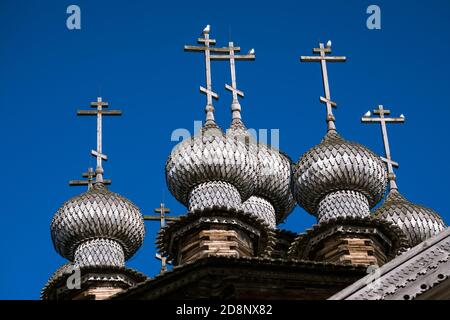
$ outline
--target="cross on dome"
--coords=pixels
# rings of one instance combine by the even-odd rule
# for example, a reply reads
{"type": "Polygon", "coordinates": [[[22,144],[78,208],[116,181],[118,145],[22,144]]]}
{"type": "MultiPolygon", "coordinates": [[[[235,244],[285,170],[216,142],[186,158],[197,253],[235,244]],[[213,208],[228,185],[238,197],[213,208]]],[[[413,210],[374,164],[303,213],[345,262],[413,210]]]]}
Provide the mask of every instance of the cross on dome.
{"type": "Polygon", "coordinates": [[[214,123],[214,108],[212,100],[213,98],[217,100],[220,96],[212,90],[211,69],[211,65],[210,52],[220,52],[221,48],[212,48],[211,45],[215,45],[216,40],[209,38],[210,27],[211,26],[207,25],[202,32],[203,38],[196,39],[199,44],[204,44],[201,46],[197,46],[185,45],[183,50],[190,52],[203,52],[205,57],[206,88],[200,85],[200,92],[205,94],[207,98],[207,102],[205,110],[206,112],[206,124],[210,123],[214,123]]]}
{"type": "Polygon", "coordinates": [[[398,189],[396,182],[396,176],[394,172],[393,167],[398,168],[399,164],[392,160],[386,123],[405,123],[405,118],[402,114],[400,117],[394,118],[385,117],[385,115],[390,115],[390,110],[384,109],[383,105],[379,105],[377,109],[373,110],[373,114],[380,116],[377,118],[372,118],[369,110],[361,119],[361,123],[379,123],[381,127],[382,136],[384,145],[385,153],[385,157],[380,157],[387,164],[388,172],[388,177],[390,185],[390,189],[398,189]]]}
{"type": "Polygon", "coordinates": [[[254,49],[251,49],[247,54],[241,55],[235,53],[240,51],[240,47],[235,47],[233,42],[229,42],[228,47],[228,54],[218,54],[210,56],[211,60],[229,60],[230,65],[231,81],[231,85],[225,84],[225,88],[232,93],[233,100],[232,101],[232,120],[241,119],[241,107],[239,102],[238,97],[244,98],[244,94],[243,91],[237,89],[236,78],[236,71],[235,62],[236,60],[251,61],[255,59],[254,49]]]}
{"type": "Polygon", "coordinates": [[[332,101],[330,93],[327,68],[327,62],[346,62],[346,56],[328,56],[325,54],[331,53],[331,41],[328,41],[326,48],[323,43],[319,43],[319,48],[313,48],[313,53],[319,53],[319,56],[301,56],[300,59],[301,62],[320,62],[321,64],[322,75],[324,90],[325,97],[320,96],[320,102],[326,104],[327,116],[326,118],[328,130],[335,130],[335,118],[332,111],[332,108],[336,108],[337,106],[336,102],[332,101]]]}
{"type": "Polygon", "coordinates": [[[96,183],[104,183],[103,175],[104,171],[102,165],[102,161],[107,160],[107,156],[102,153],[102,116],[122,116],[122,110],[104,110],[104,108],[109,108],[109,103],[102,101],[102,97],[98,97],[96,102],[92,102],[91,105],[92,108],[96,108],[96,110],[79,110],[77,113],[78,116],[97,116],[97,150],[92,150],[90,154],[97,158],[97,164],[95,172],[96,174],[96,183]]]}
{"type": "MultiPolygon", "coordinates": [[[[166,225],[166,221],[176,221],[180,219],[177,217],[166,217],[166,213],[170,213],[170,209],[166,207],[164,203],[160,203],[160,207],[154,209],[155,213],[159,213],[159,216],[144,216],[144,220],[156,221],[160,220],[160,228],[164,228],[166,225]]],[[[165,272],[167,269],[166,263],[167,264],[171,262],[166,260],[168,259],[167,258],[159,254],[154,255],[157,259],[161,261],[161,273],[165,272]]]]}

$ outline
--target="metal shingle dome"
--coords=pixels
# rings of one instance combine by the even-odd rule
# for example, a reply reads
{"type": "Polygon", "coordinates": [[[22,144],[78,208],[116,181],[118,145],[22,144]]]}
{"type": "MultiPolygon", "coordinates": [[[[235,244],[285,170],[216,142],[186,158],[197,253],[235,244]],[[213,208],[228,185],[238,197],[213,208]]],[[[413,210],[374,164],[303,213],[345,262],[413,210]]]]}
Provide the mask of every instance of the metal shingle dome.
{"type": "Polygon", "coordinates": [[[177,200],[187,206],[194,205],[188,201],[194,188],[204,183],[217,181],[228,183],[235,187],[239,193],[241,198],[239,202],[244,201],[252,195],[257,181],[257,157],[246,145],[237,139],[225,135],[215,123],[211,124],[206,124],[199,133],[187,139],[176,145],[167,160],[165,169],[168,188],[177,200]]]}
{"type": "Polygon", "coordinates": [[[356,191],[362,193],[368,200],[370,207],[372,207],[381,200],[386,189],[387,179],[387,172],[385,166],[377,155],[365,147],[357,143],[344,140],[335,130],[329,130],[321,142],[305,153],[293,167],[293,190],[294,196],[298,203],[307,211],[316,216],[319,203],[326,195],[332,192],[343,190],[356,191]]]}
{"type": "Polygon", "coordinates": [[[441,232],[446,228],[446,224],[438,214],[433,210],[410,202],[400,194],[400,192],[396,189],[391,189],[384,202],[374,213],[377,218],[383,219],[392,222],[401,228],[406,235],[410,245],[412,247],[441,232]]]}
{"type": "MultiPolygon", "coordinates": [[[[125,260],[129,259],[138,249],[143,243],[145,230],[143,217],[138,207],[127,199],[116,193],[111,192],[101,183],[96,183],[91,189],[65,202],[56,213],[51,223],[51,236],[56,251],[69,260],[74,262],[74,255],[80,244],[90,241],[102,241],[103,245],[107,245],[108,240],[117,241],[122,248],[124,254],[125,260]]],[[[116,257],[102,257],[107,260],[115,261],[116,257]]]]}

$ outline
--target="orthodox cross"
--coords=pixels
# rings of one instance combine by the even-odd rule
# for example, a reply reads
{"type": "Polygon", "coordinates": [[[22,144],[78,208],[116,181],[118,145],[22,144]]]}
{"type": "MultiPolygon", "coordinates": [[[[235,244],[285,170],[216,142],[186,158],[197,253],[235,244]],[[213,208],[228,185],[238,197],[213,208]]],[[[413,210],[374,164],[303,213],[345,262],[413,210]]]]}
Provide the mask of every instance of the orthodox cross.
{"type": "Polygon", "coordinates": [[[79,110],[77,113],[78,116],[97,116],[97,150],[92,150],[91,153],[97,160],[97,164],[95,172],[96,174],[96,178],[95,182],[104,183],[103,174],[102,161],[107,160],[107,156],[102,153],[102,116],[122,116],[122,110],[105,110],[102,108],[108,108],[108,102],[103,102],[101,97],[97,97],[97,102],[92,102],[91,105],[92,108],[96,108],[96,110],[79,110]]]}
{"type": "Polygon", "coordinates": [[[206,122],[214,122],[214,109],[212,100],[213,98],[217,100],[220,96],[212,90],[211,71],[211,52],[217,52],[228,53],[228,48],[214,48],[209,45],[215,45],[216,40],[209,38],[210,25],[207,25],[202,32],[203,38],[196,39],[199,44],[204,44],[201,46],[197,46],[185,45],[183,50],[190,52],[204,52],[205,59],[206,81],[206,88],[200,86],[200,93],[206,94],[207,100],[207,104],[205,109],[206,115],[206,122]]]}
{"type": "MultiPolygon", "coordinates": [[[[158,216],[144,216],[144,220],[151,220],[155,221],[159,220],[160,222],[160,228],[161,228],[165,227],[166,223],[166,221],[176,221],[180,219],[176,217],[166,217],[166,213],[170,213],[170,209],[165,207],[164,203],[161,203],[159,208],[154,209],[155,212],[161,214],[158,216]]],[[[167,269],[166,264],[170,262],[164,257],[159,254],[156,254],[155,257],[160,260],[161,260],[161,273],[166,271],[167,269]]]]}
{"type": "Polygon", "coordinates": [[[385,115],[390,115],[390,110],[384,109],[382,105],[378,105],[378,109],[373,110],[374,114],[379,115],[379,118],[372,118],[369,110],[361,119],[361,123],[380,123],[381,127],[382,134],[385,152],[385,157],[380,157],[387,164],[388,170],[388,177],[390,185],[390,189],[397,189],[396,176],[393,170],[393,167],[398,168],[399,164],[392,160],[390,149],[386,123],[405,123],[405,118],[403,114],[396,118],[386,118],[385,115]]]}
{"type": "MultiPolygon", "coordinates": [[[[72,186],[88,186],[88,190],[90,190],[92,187],[95,175],[94,169],[90,167],[87,172],[82,174],[83,179],[84,178],[88,178],[85,180],[73,180],[69,181],[69,185],[72,186]]],[[[111,184],[111,180],[109,179],[104,179],[102,184],[109,185],[111,184]]]]}
{"type": "Polygon", "coordinates": [[[237,89],[236,81],[236,77],[235,60],[255,60],[254,49],[251,49],[247,54],[243,55],[237,55],[234,53],[240,51],[240,47],[234,47],[233,42],[229,42],[228,47],[228,54],[218,54],[210,56],[211,60],[229,60],[230,64],[231,80],[231,86],[225,83],[225,88],[232,93],[233,98],[232,105],[232,119],[241,119],[241,107],[239,103],[238,96],[244,99],[244,93],[237,89]]]}
{"type": "Polygon", "coordinates": [[[319,56],[301,56],[300,59],[301,62],[320,62],[321,64],[322,75],[324,90],[325,97],[320,96],[320,102],[326,104],[327,110],[327,116],[326,120],[327,122],[328,130],[335,130],[336,128],[334,123],[335,119],[332,110],[333,106],[335,109],[337,106],[336,102],[331,100],[327,68],[327,62],[346,62],[346,56],[326,56],[327,53],[331,53],[331,41],[328,41],[326,48],[323,43],[319,43],[319,48],[313,48],[313,53],[319,53],[319,56]]]}

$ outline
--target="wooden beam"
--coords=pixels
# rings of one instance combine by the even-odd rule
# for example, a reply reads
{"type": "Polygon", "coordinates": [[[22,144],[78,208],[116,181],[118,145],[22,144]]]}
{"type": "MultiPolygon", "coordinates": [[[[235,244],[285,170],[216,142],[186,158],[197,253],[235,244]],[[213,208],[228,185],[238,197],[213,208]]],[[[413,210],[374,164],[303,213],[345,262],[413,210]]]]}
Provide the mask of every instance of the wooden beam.
{"type": "Polygon", "coordinates": [[[96,116],[100,113],[101,115],[114,116],[121,116],[123,111],[119,110],[78,110],[77,113],[78,116],[96,116]]]}
{"type": "Polygon", "coordinates": [[[212,55],[210,56],[211,60],[228,60],[232,58],[233,58],[236,60],[240,60],[251,61],[255,60],[255,55],[249,54],[245,54],[247,55],[236,55],[232,56],[228,55],[212,55]]]}
{"type": "MultiPolygon", "coordinates": [[[[227,47],[217,48],[213,47],[199,46],[185,45],[184,47],[184,51],[192,51],[194,52],[199,51],[203,51],[208,50],[212,52],[218,52],[227,53],[229,52],[229,48],[227,47]]],[[[237,52],[241,50],[240,49],[239,47],[235,47],[235,51],[237,52]]]]}
{"type": "MultiPolygon", "coordinates": [[[[78,180],[70,180],[69,183],[70,186],[82,186],[89,185],[90,183],[94,184],[95,182],[96,181],[78,180]]],[[[107,185],[111,185],[112,181],[111,179],[104,179],[103,182],[103,184],[107,185]]]]}
{"type": "Polygon", "coordinates": [[[109,106],[108,102],[101,101],[99,102],[91,102],[91,107],[96,108],[99,106],[101,106],[107,108],[109,106]]]}
{"type": "Polygon", "coordinates": [[[320,48],[313,48],[313,53],[320,53],[322,52],[327,53],[331,53],[331,48],[327,47],[326,47],[322,49],[320,48]]]}
{"type": "Polygon", "coordinates": [[[332,107],[337,108],[337,103],[328,99],[325,98],[321,96],[319,99],[321,102],[326,103],[330,103],[332,107]]]}
{"type": "Polygon", "coordinates": [[[328,56],[324,57],[318,56],[301,56],[300,59],[300,61],[305,62],[320,62],[324,60],[328,62],[344,62],[346,61],[346,57],[344,56],[328,56]]]}
{"type": "Polygon", "coordinates": [[[401,117],[395,118],[378,118],[362,117],[361,120],[361,122],[366,123],[378,123],[382,122],[391,123],[404,123],[405,121],[405,119],[401,117]]]}

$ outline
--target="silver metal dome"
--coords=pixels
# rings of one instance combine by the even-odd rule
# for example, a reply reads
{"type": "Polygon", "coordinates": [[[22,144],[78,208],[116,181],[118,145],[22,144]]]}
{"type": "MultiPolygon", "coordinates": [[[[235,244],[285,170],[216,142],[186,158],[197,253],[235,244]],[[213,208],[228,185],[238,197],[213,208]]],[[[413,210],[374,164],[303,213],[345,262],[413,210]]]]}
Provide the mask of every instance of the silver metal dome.
{"type": "Polygon", "coordinates": [[[384,202],[374,213],[377,218],[383,219],[391,222],[400,227],[406,235],[410,245],[412,247],[441,232],[446,228],[446,224],[438,214],[433,210],[419,205],[413,204],[402,196],[397,189],[391,189],[384,202]]]}
{"type": "MultiPolygon", "coordinates": [[[[53,243],[57,252],[70,261],[74,261],[75,256],[75,252],[80,244],[89,240],[98,239],[108,239],[118,242],[121,246],[123,250],[125,260],[129,259],[138,249],[143,243],[145,231],[143,217],[137,206],[127,199],[116,193],[111,192],[101,183],[96,183],[91,189],[65,202],[56,213],[51,223],[51,234],[53,243]]],[[[89,246],[82,249],[89,251],[89,246]]]]}
{"type": "Polygon", "coordinates": [[[387,179],[387,174],[385,166],[382,162],[379,157],[367,148],[357,143],[344,140],[335,130],[329,130],[321,143],[312,148],[304,154],[293,168],[293,190],[294,196],[297,201],[305,210],[314,215],[317,215],[318,206],[323,197],[332,192],[342,190],[356,191],[361,193],[366,196],[369,202],[369,206],[372,207],[380,201],[386,189],[387,179]]]}
{"type": "Polygon", "coordinates": [[[241,202],[249,198],[253,193],[257,180],[257,158],[255,154],[249,151],[249,148],[238,139],[228,137],[215,125],[204,126],[200,133],[183,141],[176,146],[171,153],[166,163],[166,177],[168,188],[177,200],[187,206],[189,205],[189,197],[192,190],[197,186],[203,183],[215,181],[220,181],[225,182],[235,187],[239,193],[241,198],[241,202]]]}

